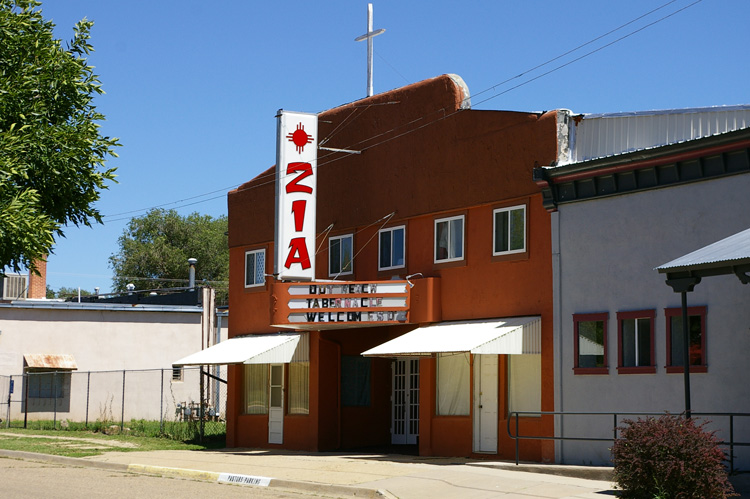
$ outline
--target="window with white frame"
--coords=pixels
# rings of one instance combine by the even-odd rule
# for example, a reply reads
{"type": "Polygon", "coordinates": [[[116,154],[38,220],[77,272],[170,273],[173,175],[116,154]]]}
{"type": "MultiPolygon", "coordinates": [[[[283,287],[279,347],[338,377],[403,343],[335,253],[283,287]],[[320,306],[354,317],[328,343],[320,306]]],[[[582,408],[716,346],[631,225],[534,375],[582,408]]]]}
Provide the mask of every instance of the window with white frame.
{"type": "Polygon", "coordinates": [[[499,255],[526,252],[526,205],[521,205],[505,208],[497,209],[493,211],[493,231],[494,235],[493,246],[493,255],[499,255]]]}
{"type": "MultiPolygon", "coordinates": [[[[509,412],[541,412],[541,388],[542,384],[541,373],[541,355],[533,354],[525,354],[523,355],[508,355],[508,404],[509,412]]],[[[525,414],[526,417],[536,417],[536,414],[525,414]]]]}
{"type": "Polygon", "coordinates": [[[289,414],[309,414],[309,360],[302,362],[293,362],[289,363],[289,414]]]}
{"type": "Polygon", "coordinates": [[[381,230],[379,233],[379,270],[386,270],[405,267],[405,226],[399,226],[381,230]]]}
{"type": "Polygon", "coordinates": [[[265,285],[265,250],[263,249],[245,252],[245,288],[265,285]]]}
{"type": "Polygon", "coordinates": [[[437,405],[436,410],[438,415],[470,415],[470,353],[459,353],[457,354],[439,354],[437,358],[437,405]]]}
{"type": "Polygon", "coordinates": [[[347,275],[353,273],[353,234],[338,236],[329,238],[329,276],[347,275]]]}
{"type": "Polygon", "coordinates": [[[247,364],[244,366],[245,396],[245,414],[268,414],[268,380],[269,364],[247,364]]]}
{"type": "Polygon", "coordinates": [[[463,260],[464,256],[464,215],[440,219],[435,220],[435,248],[434,259],[435,263],[440,263],[463,260]]]}

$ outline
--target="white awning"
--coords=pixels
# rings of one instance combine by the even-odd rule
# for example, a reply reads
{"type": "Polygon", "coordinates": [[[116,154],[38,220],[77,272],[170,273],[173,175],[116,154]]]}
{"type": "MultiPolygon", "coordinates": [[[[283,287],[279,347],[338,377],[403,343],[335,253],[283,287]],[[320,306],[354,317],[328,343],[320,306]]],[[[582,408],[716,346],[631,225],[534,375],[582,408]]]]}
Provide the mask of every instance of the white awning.
{"type": "MultiPolygon", "coordinates": [[[[301,333],[286,333],[284,334],[259,334],[232,338],[183,358],[173,363],[175,367],[195,365],[257,364],[272,363],[286,363],[291,362],[300,343],[301,333]]],[[[307,355],[306,347],[303,353],[307,355]]],[[[308,360],[299,358],[295,360],[308,360]]]]}
{"type": "Polygon", "coordinates": [[[365,356],[381,357],[426,356],[436,353],[448,353],[469,352],[473,354],[541,354],[541,316],[505,318],[483,320],[445,322],[419,328],[362,353],[365,356]]]}

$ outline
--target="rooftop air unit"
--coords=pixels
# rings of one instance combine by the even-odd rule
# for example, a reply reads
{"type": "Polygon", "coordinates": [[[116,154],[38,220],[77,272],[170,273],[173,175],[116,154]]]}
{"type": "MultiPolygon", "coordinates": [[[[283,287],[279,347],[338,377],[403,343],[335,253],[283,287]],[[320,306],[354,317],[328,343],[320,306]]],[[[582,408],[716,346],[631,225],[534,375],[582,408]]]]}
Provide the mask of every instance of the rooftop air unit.
{"type": "Polygon", "coordinates": [[[2,291],[2,300],[11,300],[26,299],[27,297],[28,283],[28,276],[24,274],[6,274],[0,281],[0,287],[2,291]]]}

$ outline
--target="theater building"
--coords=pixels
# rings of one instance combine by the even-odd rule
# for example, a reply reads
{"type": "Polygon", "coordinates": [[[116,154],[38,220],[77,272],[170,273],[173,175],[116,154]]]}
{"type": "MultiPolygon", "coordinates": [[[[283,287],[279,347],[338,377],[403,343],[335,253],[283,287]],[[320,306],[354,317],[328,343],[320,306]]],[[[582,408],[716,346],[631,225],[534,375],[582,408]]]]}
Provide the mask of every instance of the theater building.
{"type": "MultiPolygon", "coordinates": [[[[285,179],[279,188],[274,167],[229,193],[230,298],[229,341],[212,349],[210,362],[228,364],[227,446],[318,451],[409,444],[422,455],[514,457],[515,447],[506,430],[509,411],[554,411],[552,320],[553,304],[550,219],[532,175],[533,166],[553,164],[566,145],[557,139],[567,137],[567,114],[471,110],[468,88],[458,75],[444,75],[318,113],[316,125],[301,121],[291,132],[278,135],[296,145],[296,153],[317,150],[317,163],[292,162],[282,164],[285,179]],[[301,231],[314,202],[314,243],[302,248],[292,241],[275,249],[276,189],[316,197],[296,200],[282,214],[301,231]],[[315,270],[310,280],[283,275],[283,265],[292,261],[304,267],[308,255],[315,270]]],[[[553,442],[522,441],[521,459],[554,460],[553,442]]],[[[554,435],[553,418],[530,415],[519,420],[526,434],[554,435]]]]}

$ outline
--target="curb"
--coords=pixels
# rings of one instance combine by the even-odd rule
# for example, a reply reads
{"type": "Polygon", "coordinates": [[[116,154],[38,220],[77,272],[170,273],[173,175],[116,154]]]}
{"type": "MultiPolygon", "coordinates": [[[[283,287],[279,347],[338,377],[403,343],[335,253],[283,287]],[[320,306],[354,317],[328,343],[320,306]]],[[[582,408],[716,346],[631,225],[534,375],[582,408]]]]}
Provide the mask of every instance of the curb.
{"type": "Polygon", "coordinates": [[[521,463],[517,465],[513,463],[487,462],[466,463],[470,466],[498,469],[509,471],[514,471],[544,474],[574,478],[612,482],[613,480],[613,468],[609,467],[580,466],[570,465],[552,465],[521,463]]]}
{"type": "Polygon", "coordinates": [[[378,499],[385,497],[390,498],[395,497],[386,491],[351,486],[278,479],[274,478],[228,473],[210,472],[206,471],[135,464],[126,465],[127,471],[183,478],[197,479],[230,484],[250,486],[263,486],[271,488],[277,488],[290,489],[316,493],[336,497],[357,497],[378,499]]]}
{"type": "Polygon", "coordinates": [[[4,450],[0,449],[0,457],[52,463],[76,467],[96,468],[112,471],[139,473],[179,478],[200,480],[247,486],[262,486],[311,492],[331,497],[350,497],[378,499],[383,498],[391,499],[395,497],[389,491],[358,487],[260,477],[230,473],[224,473],[136,464],[124,464],[103,462],[86,459],[20,451],[4,450]]]}

